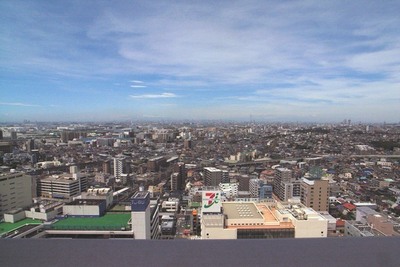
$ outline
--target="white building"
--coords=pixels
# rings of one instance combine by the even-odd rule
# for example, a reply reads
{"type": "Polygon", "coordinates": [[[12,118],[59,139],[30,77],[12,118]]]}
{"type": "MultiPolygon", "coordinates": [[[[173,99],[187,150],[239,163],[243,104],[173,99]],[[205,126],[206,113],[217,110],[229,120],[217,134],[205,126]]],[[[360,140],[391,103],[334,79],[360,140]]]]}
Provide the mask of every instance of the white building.
{"type": "Polygon", "coordinates": [[[113,159],[114,161],[114,176],[118,179],[122,178],[121,177],[121,174],[125,173],[126,169],[126,158],[124,157],[117,157],[113,159]]]}
{"type": "Polygon", "coordinates": [[[131,211],[132,225],[132,229],[134,233],[134,239],[151,239],[151,223],[150,200],[150,193],[145,191],[138,191],[134,196],[131,201],[131,211]]]}
{"type": "Polygon", "coordinates": [[[220,183],[219,186],[220,191],[224,194],[227,199],[228,197],[228,199],[237,197],[238,193],[239,183],[220,183]]]}

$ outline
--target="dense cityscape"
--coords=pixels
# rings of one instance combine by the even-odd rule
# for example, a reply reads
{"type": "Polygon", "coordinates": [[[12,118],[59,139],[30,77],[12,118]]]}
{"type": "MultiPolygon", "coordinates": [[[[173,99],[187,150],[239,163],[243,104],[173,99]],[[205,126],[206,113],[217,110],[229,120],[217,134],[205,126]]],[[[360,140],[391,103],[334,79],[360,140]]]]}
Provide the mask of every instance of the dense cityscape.
{"type": "Polygon", "coordinates": [[[0,266],[325,266],[400,266],[398,251],[400,244],[400,37],[400,0],[380,1],[363,0],[343,1],[292,0],[274,1],[251,0],[241,1],[139,1],[135,0],[105,1],[55,1],[1,0],[0,8],[0,266]]]}
{"type": "Polygon", "coordinates": [[[201,122],[137,122],[115,123],[39,123],[3,124],[1,128],[1,180],[0,233],[2,238],[106,238],[157,239],[232,239],[321,237],[326,238],[384,236],[398,236],[400,232],[400,139],[400,126],[396,124],[369,124],[353,123],[347,119],[340,123],[333,124],[201,122]]]}

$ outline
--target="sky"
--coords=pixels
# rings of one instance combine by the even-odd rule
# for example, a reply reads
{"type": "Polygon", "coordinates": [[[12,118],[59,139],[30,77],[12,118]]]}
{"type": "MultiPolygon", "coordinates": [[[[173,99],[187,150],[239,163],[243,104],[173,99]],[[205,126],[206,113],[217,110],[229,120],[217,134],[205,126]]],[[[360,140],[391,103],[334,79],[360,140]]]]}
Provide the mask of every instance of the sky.
{"type": "Polygon", "coordinates": [[[242,120],[300,122],[340,122],[348,118],[355,122],[400,122],[400,1],[357,0],[353,1],[265,1],[58,1],[35,1],[1,0],[0,5],[0,122],[41,121],[115,121],[157,119],[198,120],[242,120]]]}

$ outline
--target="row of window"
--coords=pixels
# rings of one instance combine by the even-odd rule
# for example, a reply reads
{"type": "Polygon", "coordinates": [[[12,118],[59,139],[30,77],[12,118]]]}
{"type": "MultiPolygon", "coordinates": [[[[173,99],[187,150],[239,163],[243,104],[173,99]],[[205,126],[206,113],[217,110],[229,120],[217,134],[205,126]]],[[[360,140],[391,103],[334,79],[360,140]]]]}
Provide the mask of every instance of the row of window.
{"type": "Polygon", "coordinates": [[[233,223],[229,225],[234,226],[247,226],[251,225],[249,226],[254,225],[252,226],[256,225],[260,226],[264,224],[262,223],[233,223]]]}

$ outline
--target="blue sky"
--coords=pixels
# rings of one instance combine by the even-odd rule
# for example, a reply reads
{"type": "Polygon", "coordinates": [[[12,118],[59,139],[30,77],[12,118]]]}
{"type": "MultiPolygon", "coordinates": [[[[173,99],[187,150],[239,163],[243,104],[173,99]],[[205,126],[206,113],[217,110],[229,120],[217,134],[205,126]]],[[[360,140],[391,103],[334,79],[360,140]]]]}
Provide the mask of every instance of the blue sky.
{"type": "Polygon", "coordinates": [[[176,119],[228,119],[278,121],[339,122],[345,119],[366,122],[400,122],[400,1],[394,1],[191,1],[13,1],[2,0],[0,6],[0,122],[29,120],[36,121],[99,121],[155,118],[176,119]]]}

